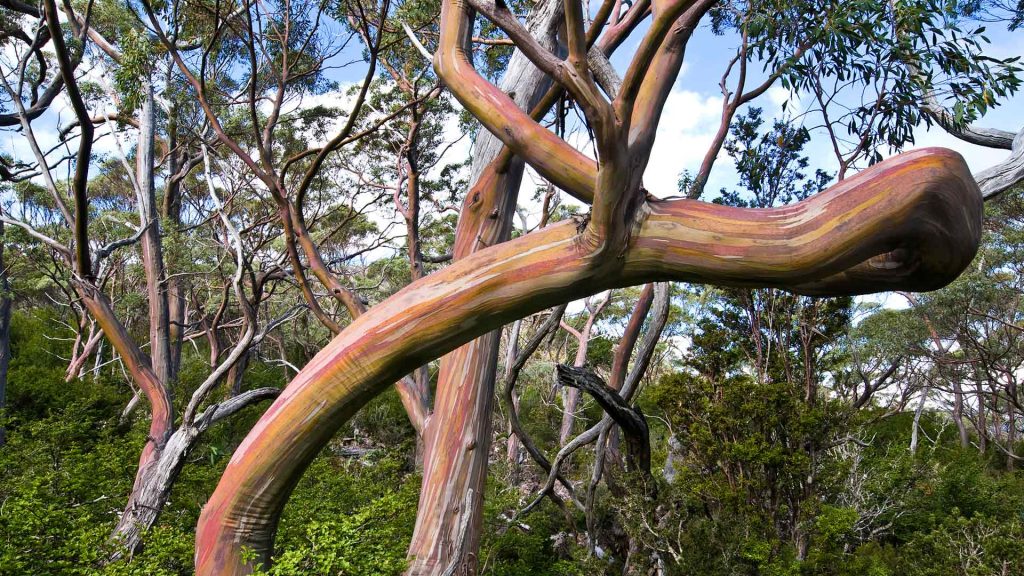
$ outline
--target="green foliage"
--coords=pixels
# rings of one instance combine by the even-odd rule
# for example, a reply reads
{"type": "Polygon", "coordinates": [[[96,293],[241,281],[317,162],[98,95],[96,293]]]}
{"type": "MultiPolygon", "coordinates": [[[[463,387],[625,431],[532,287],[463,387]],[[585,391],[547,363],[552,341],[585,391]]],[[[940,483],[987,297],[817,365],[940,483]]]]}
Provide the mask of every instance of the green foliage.
{"type": "Polygon", "coordinates": [[[810,160],[801,154],[804,147],[810,140],[810,134],[806,128],[798,128],[783,120],[775,120],[770,129],[762,135],[760,131],[764,121],[761,108],[750,108],[749,113],[737,117],[730,129],[730,136],[724,144],[725,151],[733,158],[740,177],[739,184],[745,193],[721,191],[721,197],[714,202],[735,206],[765,208],[801,200],[824,189],[832,179],[825,171],[818,169],[810,180],[805,173],[810,160]],[[753,195],[752,201],[745,199],[746,194],[753,195]]]}
{"type": "Polygon", "coordinates": [[[152,73],[151,61],[152,55],[152,47],[148,38],[134,28],[130,28],[119,40],[121,51],[121,65],[115,68],[114,77],[114,85],[122,96],[120,114],[133,115],[142,104],[145,95],[142,90],[147,79],[152,73]]]}
{"type": "Polygon", "coordinates": [[[1002,99],[1020,89],[1018,58],[997,59],[986,53],[989,43],[982,21],[992,21],[994,16],[976,8],[978,3],[941,0],[917,0],[894,3],[870,1],[804,0],[781,2],[771,0],[721,2],[712,13],[713,28],[719,35],[732,30],[747,35],[749,63],[779,74],[781,86],[814,99],[816,105],[829,107],[825,121],[834,145],[847,163],[862,159],[872,163],[882,160],[881,149],[897,151],[914,142],[914,127],[935,122],[920,106],[925,94],[930,95],[952,112],[952,123],[959,128],[979,118],[1002,99]]]}
{"type": "Polygon", "coordinates": [[[391,576],[401,574],[406,565],[405,555],[414,522],[420,483],[419,476],[408,473],[406,460],[399,450],[365,462],[341,462],[329,455],[320,457],[305,475],[285,511],[277,541],[280,552],[274,556],[272,568],[256,572],[268,576],[311,574],[328,574],[368,576],[391,576]]]}
{"type": "Polygon", "coordinates": [[[981,516],[969,517],[953,514],[948,517],[933,531],[920,535],[909,543],[897,564],[900,573],[911,575],[930,576],[957,574],[968,576],[980,576],[994,574],[1018,574],[1024,572],[1024,547],[1020,544],[1024,538],[1024,524],[1018,519],[1009,521],[981,516]]]}
{"type": "MultiPolygon", "coordinates": [[[[200,509],[218,480],[229,455],[259,415],[253,411],[209,430],[182,473],[157,526],[146,534],[142,553],[113,563],[103,563],[115,550],[108,539],[131,487],[148,424],[143,408],[136,411],[137,418],[121,424],[119,414],[130,395],[124,383],[106,378],[62,381],[67,342],[45,338],[54,324],[54,318],[16,314],[12,324],[13,361],[10,369],[7,441],[0,453],[0,574],[139,576],[183,576],[193,573],[194,531],[200,509]]],[[[415,516],[420,479],[410,472],[411,430],[395,394],[378,398],[358,421],[383,441],[393,442],[394,449],[373,452],[364,460],[347,459],[329,451],[318,459],[295,491],[281,524],[277,561],[270,574],[327,574],[386,575],[401,574],[415,516]]],[[[280,384],[280,370],[257,362],[246,373],[246,387],[280,384]]],[[[202,375],[202,358],[186,355],[180,386],[193,386],[202,375]]]]}
{"type": "MultiPolygon", "coordinates": [[[[559,509],[547,502],[527,517],[518,522],[509,521],[522,505],[518,487],[500,481],[505,473],[500,464],[491,471],[495,479],[487,484],[488,491],[484,504],[484,529],[480,553],[482,573],[494,576],[580,576],[599,573],[608,565],[588,556],[586,548],[578,544],[574,535],[568,530],[567,519],[559,509]]],[[[571,518],[574,523],[581,519],[571,518]]]]}
{"type": "MultiPolygon", "coordinates": [[[[769,574],[858,575],[1017,574],[1024,562],[1024,547],[1020,546],[1024,489],[1024,476],[999,472],[985,456],[957,448],[954,437],[915,458],[905,449],[909,441],[909,420],[878,421],[863,427],[847,420],[833,424],[834,434],[853,433],[873,439],[868,447],[846,444],[817,454],[815,462],[803,457],[803,446],[787,440],[822,428],[821,423],[800,415],[800,402],[784,401],[777,392],[750,384],[748,377],[732,380],[718,390],[703,389],[694,377],[678,374],[663,378],[650,393],[650,410],[679,415],[671,423],[681,446],[673,452],[676,477],[671,484],[663,485],[654,502],[631,495],[615,505],[627,520],[627,531],[649,548],[672,557],[670,574],[769,574]],[[804,483],[808,473],[817,476],[811,492],[804,483]]],[[[943,415],[925,417],[934,438],[943,415]]]]}
{"type": "Polygon", "coordinates": [[[394,388],[390,388],[366,404],[352,419],[345,428],[346,431],[351,431],[353,435],[364,439],[375,445],[394,447],[412,445],[415,441],[415,431],[410,422],[397,392],[394,388]]]}
{"type": "MultiPolygon", "coordinates": [[[[63,386],[62,380],[33,372],[34,380],[20,378],[10,383],[19,390],[46,392],[38,402],[47,402],[44,416],[34,413],[40,404],[31,405],[29,414],[12,405],[13,424],[8,428],[8,442],[0,452],[0,499],[5,503],[0,514],[0,537],[6,544],[0,548],[0,574],[110,575],[187,574],[191,567],[191,525],[172,522],[178,514],[172,505],[162,526],[147,536],[148,552],[131,563],[123,562],[100,566],[113,549],[107,540],[132,483],[139,448],[144,443],[145,427],[126,427],[117,425],[117,406],[111,402],[111,386],[103,383],[63,386]]],[[[12,368],[12,376],[23,370],[12,368]]]]}

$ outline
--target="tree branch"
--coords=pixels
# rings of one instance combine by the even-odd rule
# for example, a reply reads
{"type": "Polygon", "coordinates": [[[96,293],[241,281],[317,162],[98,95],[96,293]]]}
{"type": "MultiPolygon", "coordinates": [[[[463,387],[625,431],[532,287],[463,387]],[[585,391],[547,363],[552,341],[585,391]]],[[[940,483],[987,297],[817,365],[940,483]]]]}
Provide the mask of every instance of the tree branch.
{"type": "Polygon", "coordinates": [[[611,388],[591,370],[587,368],[577,368],[559,364],[556,368],[557,379],[562,385],[579,389],[589,393],[603,410],[609,415],[622,430],[629,446],[630,459],[632,468],[640,471],[649,476],[651,455],[648,424],[641,411],[630,407],[616,391],[611,388]]]}

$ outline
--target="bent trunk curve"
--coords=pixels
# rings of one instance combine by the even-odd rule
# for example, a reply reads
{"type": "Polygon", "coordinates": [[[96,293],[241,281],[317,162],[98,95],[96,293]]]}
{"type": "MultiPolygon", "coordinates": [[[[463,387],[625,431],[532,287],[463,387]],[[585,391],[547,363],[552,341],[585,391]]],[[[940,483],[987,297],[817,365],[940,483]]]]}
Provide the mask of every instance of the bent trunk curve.
{"type": "Polygon", "coordinates": [[[982,196],[961,156],[945,149],[925,149],[885,161],[801,203],[776,209],[740,209],[687,200],[652,201],[640,209],[628,247],[621,255],[605,255],[598,261],[584,248],[576,222],[558,224],[481,251],[412,284],[358,318],[305,366],[239,446],[200,518],[196,543],[197,575],[248,574],[253,567],[242,559],[247,548],[263,563],[270,557],[278,519],[287,498],[309,463],[352,414],[401,375],[505,323],[552,306],[611,288],[658,280],[678,280],[734,286],[774,287],[821,296],[901,289],[926,291],[953,281],[976,254],[980,239],[982,196]]]}

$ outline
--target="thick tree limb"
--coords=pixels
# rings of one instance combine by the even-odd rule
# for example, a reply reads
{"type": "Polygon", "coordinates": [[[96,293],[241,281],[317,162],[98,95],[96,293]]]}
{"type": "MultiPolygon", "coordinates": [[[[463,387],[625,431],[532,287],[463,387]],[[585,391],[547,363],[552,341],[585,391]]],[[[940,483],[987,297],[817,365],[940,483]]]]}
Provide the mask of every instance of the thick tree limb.
{"type": "MultiPolygon", "coordinates": [[[[435,405],[425,437],[423,480],[415,530],[409,549],[408,576],[432,576],[453,563],[469,573],[476,571],[482,514],[482,499],[467,499],[469,493],[483,494],[487,470],[499,341],[499,333],[494,331],[472,341],[442,358],[439,367],[435,405]],[[449,543],[458,538],[460,526],[456,525],[455,510],[469,513],[471,528],[464,545],[454,549],[449,543]],[[452,445],[463,446],[458,450],[450,450],[452,445]]],[[[483,132],[475,139],[471,169],[472,185],[461,207],[452,254],[454,261],[509,239],[524,168],[523,160],[513,156],[494,134],[483,132]]],[[[519,110],[531,110],[531,117],[539,118],[550,105],[542,100],[552,82],[518,50],[513,53],[500,86],[519,110]]],[[[546,49],[555,50],[562,3],[558,0],[541,0],[534,5],[525,25],[546,49]]]]}
{"type": "Polygon", "coordinates": [[[596,171],[596,163],[533,120],[506,95],[481,76],[473,67],[468,58],[467,44],[472,32],[471,8],[462,0],[453,0],[442,5],[442,26],[440,44],[434,58],[435,70],[446,85],[485,126],[516,154],[522,157],[544,177],[569,193],[585,201],[591,199],[596,171]]]}
{"type": "Polygon", "coordinates": [[[278,517],[301,474],[334,433],[355,411],[401,375],[472,339],[517,318],[606,289],[656,280],[675,280],[747,287],[777,287],[803,293],[834,295],[897,289],[930,290],[952,281],[972,260],[980,242],[982,202],[979,191],[960,155],[943,149],[924,149],[887,160],[805,201],[781,208],[743,209],[683,200],[646,203],[638,214],[634,235],[621,259],[597,259],[581,241],[574,221],[554,225],[476,253],[410,285],[358,318],[305,366],[240,445],[203,512],[197,531],[197,574],[242,574],[250,570],[241,553],[248,546],[262,562],[269,555],[278,517]]]}

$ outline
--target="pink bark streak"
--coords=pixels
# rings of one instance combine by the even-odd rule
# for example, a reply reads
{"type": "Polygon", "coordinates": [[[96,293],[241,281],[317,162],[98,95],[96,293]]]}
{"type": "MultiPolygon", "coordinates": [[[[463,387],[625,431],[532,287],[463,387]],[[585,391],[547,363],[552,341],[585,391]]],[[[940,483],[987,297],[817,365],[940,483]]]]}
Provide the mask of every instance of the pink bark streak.
{"type": "MultiPolygon", "coordinates": [[[[434,411],[426,431],[423,480],[415,529],[409,550],[410,562],[407,574],[411,576],[434,574],[446,569],[452,562],[461,563],[475,572],[475,558],[465,557],[479,548],[479,530],[491,432],[491,422],[499,333],[494,331],[460,347],[441,360],[434,411]],[[457,542],[464,517],[469,523],[462,542],[457,542]]],[[[456,262],[483,248],[508,240],[523,166],[522,162],[501,153],[483,172],[467,198],[460,215],[453,253],[456,262]]]]}
{"type": "Polygon", "coordinates": [[[242,559],[244,547],[254,550],[260,562],[268,559],[279,514],[305,468],[336,431],[359,408],[401,375],[507,322],[560,303],[609,289],[657,280],[675,280],[747,287],[774,287],[818,295],[862,293],[897,289],[929,291],[952,281],[972,260],[980,239],[982,203],[980,192],[961,156],[949,150],[925,149],[890,159],[798,204],[774,209],[741,209],[685,200],[647,202],[637,210],[627,248],[619,255],[589,251],[574,221],[557,224],[476,253],[410,285],[354,321],[299,373],[248,435],[230,461],[198,524],[196,549],[198,575],[246,574],[252,569],[242,559]]]}

